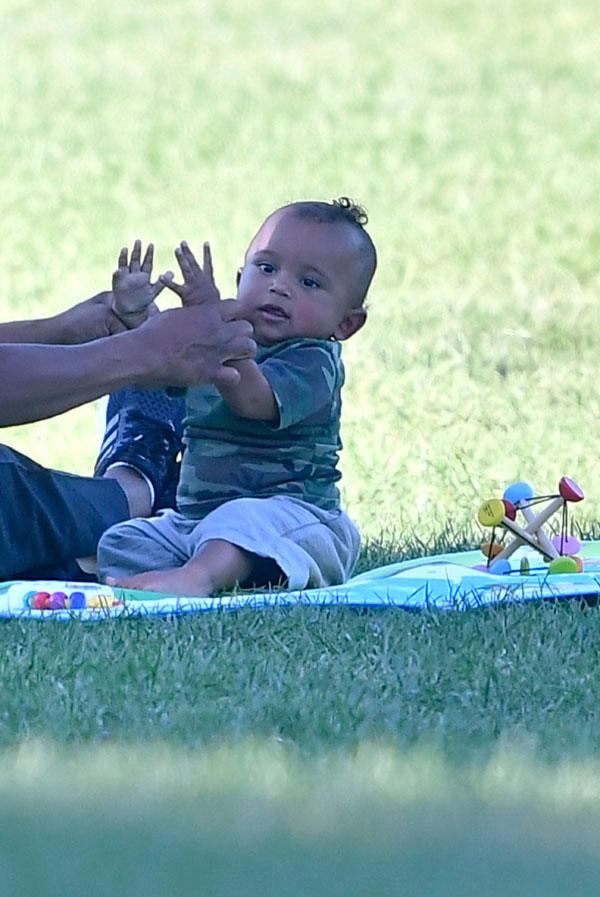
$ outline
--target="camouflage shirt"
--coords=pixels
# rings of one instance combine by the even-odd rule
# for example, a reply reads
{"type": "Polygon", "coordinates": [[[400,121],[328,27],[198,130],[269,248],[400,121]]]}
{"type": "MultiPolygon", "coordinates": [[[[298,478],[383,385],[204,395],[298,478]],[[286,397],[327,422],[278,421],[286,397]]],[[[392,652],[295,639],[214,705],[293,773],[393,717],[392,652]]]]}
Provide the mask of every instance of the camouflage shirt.
{"type": "Polygon", "coordinates": [[[267,422],[245,418],[233,412],[212,385],[188,389],[184,437],[185,448],[177,497],[178,507],[185,516],[199,519],[226,501],[243,497],[266,497],[284,494],[294,496],[325,509],[333,509],[339,506],[339,493],[335,484],[341,475],[337,469],[338,453],[341,448],[340,434],[341,389],[345,378],[339,343],[320,339],[297,338],[267,347],[259,347],[256,360],[272,389],[279,412],[279,421],[267,422]]]}

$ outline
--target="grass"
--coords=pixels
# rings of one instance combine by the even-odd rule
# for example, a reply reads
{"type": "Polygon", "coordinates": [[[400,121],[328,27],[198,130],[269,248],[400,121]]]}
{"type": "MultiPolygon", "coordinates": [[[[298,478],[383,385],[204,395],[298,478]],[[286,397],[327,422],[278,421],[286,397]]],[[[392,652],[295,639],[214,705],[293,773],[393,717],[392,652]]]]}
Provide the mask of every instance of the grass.
{"type": "MultiPolygon", "coordinates": [[[[346,505],[368,536],[393,526],[431,540],[448,517],[469,522],[479,499],[520,477],[548,491],[564,472],[578,478],[588,493],[587,519],[594,520],[600,497],[591,445],[600,435],[595,383],[598,275],[597,56],[594,37],[599,12],[594,0],[566,6],[554,0],[510,0],[497,6],[478,0],[353,4],[324,0],[317,13],[291,0],[278,6],[177,2],[72,8],[62,0],[45,0],[33,8],[8,0],[0,14],[6,50],[0,68],[4,216],[0,233],[0,262],[6,275],[1,312],[6,316],[48,312],[107,286],[119,247],[137,236],[157,242],[157,270],[172,266],[172,247],[184,235],[194,246],[208,236],[213,244],[217,276],[225,296],[233,291],[235,272],[250,237],[267,211],[290,198],[348,193],[365,202],[381,257],[367,327],[346,346],[348,381],[345,393],[343,470],[346,505]]],[[[99,441],[95,411],[90,407],[44,425],[14,430],[6,438],[46,462],[88,473],[99,441]]]]}
{"type": "MultiPolygon", "coordinates": [[[[175,242],[211,239],[221,291],[230,294],[245,245],[264,215],[285,200],[350,194],[366,204],[381,258],[366,328],[346,345],[344,501],[367,537],[362,566],[473,543],[477,503],[520,478],[547,492],[566,473],[582,483],[587,499],[576,516],[586,532],[596,535],[600,494],[595,448],[600,436],[597,380],[599,215],[597,2],[447,0],[249,4],[236,0],[69,4],[64,0],[5,0],[0,11],[0,176],[3,204],[0,226],[1,316],[46,315],[107,286],[119,247],[137,237],[157,242],[157,269],[171,268],[175,242]]],[[[598,614],[574,605],[491,609],[462,614],[407,615],[298,610],[84,627],[6,624],[1,627],[0,894],[60,893],[349,895],[358,894],[596,894],[598,867],[598,614]]],[[[92,405],[50,422],[5,431],[3,439],[41,461],[81,473],[91,469],[99,438],[92,405]]]]}
{"type": "Polygon", "coordinates": [[[249,894],[323,897],[399,893],[410,895],[593,895],[597,893],[600,777],[599,679],[600,616],[572,603],[487,608],[471,613],[357,613],[346,608],[224,613],[175,620],[111,621],[98,625],[9,623],[0,629],[1,718],[0,829],[0,895],[74,893],[143,895],[249,894]]]}
{"type": "Polygon", "coordinates": [[[561,604],[537,607],[505,607],[464,614],[446,613],[398,614],[393,611],[360,614],[346,608],[331,610],[299,608],[286,611],[216,613],[195,619],[114,621],[94,626],[15,623],[2,628],[1,674],[4,686],[0,743],[11,747],[27,738],[50,739],[57,743],[114,741],[145,744],[164,740],[192,748],[251,739],[274,739],[305,754],[318,756],[334,749],[358,750],[363,742],[383,742],[403,751],[422,744],[439,748],[448,759],[461,760],[466,746],[475,755],[488,756],[507,733],[535,743],[538,756],[554,761],[594,756],[599,748],[598,712],[600,688],[595,672],[599,659],[600,618],[596,612],[561,604]]]}

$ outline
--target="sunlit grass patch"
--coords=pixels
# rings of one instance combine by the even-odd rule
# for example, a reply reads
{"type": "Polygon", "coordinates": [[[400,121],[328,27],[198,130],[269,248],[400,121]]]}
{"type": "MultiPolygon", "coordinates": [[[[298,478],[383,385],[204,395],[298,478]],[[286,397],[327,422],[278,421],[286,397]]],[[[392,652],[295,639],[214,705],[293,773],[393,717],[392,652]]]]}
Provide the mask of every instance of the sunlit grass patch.
{"type": "MultiPolygon", "coordinates": [[[[582,514],[594,521],[600,498],[591,446],[600,439],[600,417],[595,393],[600,193],[597,160],[597,4],[514,0],[495,6],[476,0],[359,4],[325,0],[316,11],[290,0],[279,6],[177,2],[144,6],[70,7],[62,0],[48,0],[29,10],[12,0],[1,13],[5,51],[0,62],[4,216],[0,224],[0,264],[6,279],[0,306],[5,317],[47,313],[108,286],[119,247],[139,236],[157,243],[157,269],[173,267],[172,248],[181,239],[212,241],[217,276],[224,295],[233,295],[236,269],[261,218],[277,204],[307,195],[326,199],[345,192],[366,204],[381,263],[371,294],[369,325],[345,346],[348,376],[344,399],[343,491],[346,505],[365,533],[374,537],[391,526],[416,531],[427,541],[452,517],[459,527],[469,525],[477,501],[521,477],[546,492],[566,473],[580,481],[589,496],[582,514]]],[[[91,471],[99,439],[91,406],[59,420],[11,431],[4,438],[40,460],[81,473],[91,471]]]]}

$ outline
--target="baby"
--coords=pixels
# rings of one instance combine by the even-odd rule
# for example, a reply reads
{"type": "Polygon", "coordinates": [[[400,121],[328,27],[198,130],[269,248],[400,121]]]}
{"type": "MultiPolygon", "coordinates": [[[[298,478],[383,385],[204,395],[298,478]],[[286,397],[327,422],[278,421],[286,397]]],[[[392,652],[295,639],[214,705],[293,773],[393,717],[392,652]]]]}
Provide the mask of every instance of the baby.
{"type": "MultiPolygon", "coordinates": [[[[237,382],[188,389],[183,461],[177,496],[178,511],[168,510],[154,518],[133,520],[111,527],[100,540],[98,558],[100,572],[109,584],[189,596],[207,596],[232,587],[283,585],[292,589],[327,586],[345,581],[354,567],[361,543],[357,529],[341,507],[337,488],[341,395],[344,378],[340,343],[357,333],[367,320],[364,301],[377,264],[375,247],[364,227],[367,219],[363,210],[344,197],[331,203],[307,201],[291,203],[270,214],[251,241],[238,276],[237,298],[222,304],[223,314],[251,322],[258,347],[256,359],[231,362],[240,375],[237,382]]],[[[185,242],[175,252],[185,282],[177,285],[168,274],[162,282],[187,302],[218,299],[208,244],[201,267],[185,242]]]]}

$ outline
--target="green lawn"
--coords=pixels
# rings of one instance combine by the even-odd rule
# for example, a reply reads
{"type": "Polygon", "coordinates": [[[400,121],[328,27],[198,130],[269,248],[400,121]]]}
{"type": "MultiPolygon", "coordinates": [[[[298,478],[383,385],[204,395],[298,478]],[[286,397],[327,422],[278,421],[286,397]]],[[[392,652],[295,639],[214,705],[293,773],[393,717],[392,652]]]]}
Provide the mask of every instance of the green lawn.
{"type": "MultiPolygon", "coordinates": [[[[596,459],[600,430],[597,366],[600,222],[598,0],[398,0],[297,2],[158,0],[74,4],[61,0],[4,0],[0,10],[0,177],[3,213],[0,219],[0,317],[43,316],[108,286],[120,246],[138,237],[157,242],[157,268],[172,267],[172,247],[184,237],[194,246],[210,238],[222,294],[230,295],[245,246],[264,215],[286,200],[349,194],[367,207],[380,258],[367,327],[346,345],[344,501],[368,539],[362,565],[474,543],[477,505],[519,478],[548,493],[564,473],[579,481],[588,496],[576,516],[587,532],[598,533],[600,490],[596,459]]],[[[346,610],[243,613],[183,621],[64,627],[5,624],[1,628],[0,894],[265,895],[558,895],[598,894],[599,775],[598,612],[573,605],[500,609],[452,615],[354,614],[346,610]]],[[[2,439],[45,463],[89,473],[98,443],[97,411],[92,405],[50,422],[5,431],[2,439]]]]}

